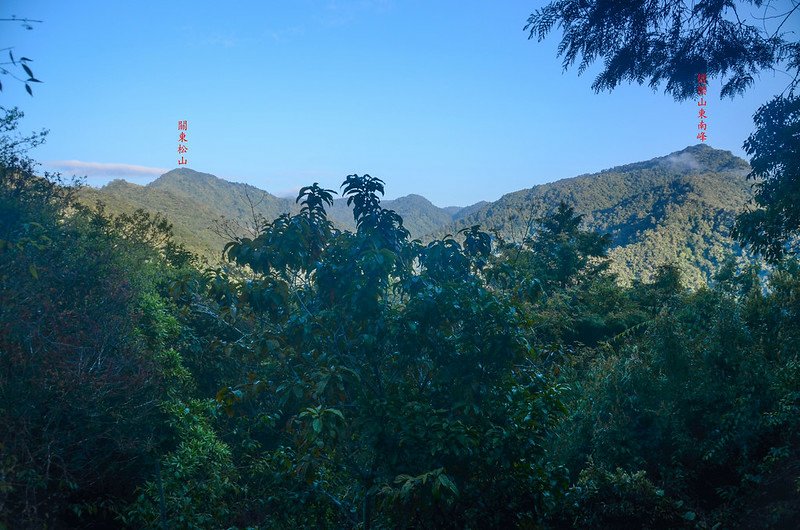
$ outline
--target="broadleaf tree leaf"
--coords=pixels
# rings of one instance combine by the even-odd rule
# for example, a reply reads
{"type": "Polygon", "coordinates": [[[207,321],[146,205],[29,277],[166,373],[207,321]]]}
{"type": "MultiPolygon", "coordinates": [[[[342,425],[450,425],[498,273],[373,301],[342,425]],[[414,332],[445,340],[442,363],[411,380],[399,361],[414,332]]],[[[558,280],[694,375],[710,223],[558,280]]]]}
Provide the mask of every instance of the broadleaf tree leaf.
{"type": "Polygon", "coordinates": [[[26,83],[25,86],[27,92],[32,96],[32,90],[30,86],[26,83]]]}

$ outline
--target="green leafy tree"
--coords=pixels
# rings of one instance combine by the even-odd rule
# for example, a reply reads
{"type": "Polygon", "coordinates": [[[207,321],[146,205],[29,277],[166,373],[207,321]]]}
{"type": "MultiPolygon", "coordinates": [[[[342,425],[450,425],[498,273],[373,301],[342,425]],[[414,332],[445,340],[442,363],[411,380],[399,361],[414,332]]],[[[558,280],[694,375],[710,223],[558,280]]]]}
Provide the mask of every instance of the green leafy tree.
{"type": "Polygon", "coordinates": [[[578,283],[583,279],[594,277],[608,266],[606,258],[611,239],[609,235],[582,229],[583,216],[575,213],[574,209],[562,201],[552,213],[537,220],[538,225],[526,243],[531,255],[534,276],[549,285],[564,287],[578,283]]]}
{"type": "Polygon", "coordinates": [[[109,218],[73,204],[73,187],[63,186],[55,175],[35,176],[35,164],[25,151],[43,140],[43,135],[20,136],[15,132],[22,113],[12,109],[0,121],[0,307],[0,483],[0,527],[21,528],[114,527],[137,491],[155,471],[159,455],[175,443],[177,429],[168,424],[159,397],[180,388],[170,374],[182,367],[169,343],[177,337],[180,327],[165,296],[163,282],[187,264],[185,254],[171,242],[168,223],[141,213],[126,218],[109,218]]]}
{"type": "Polygon", "coordinates": [[[739,240],[761,254],[770,262],[780,261],[786,254],[796,254],[800,248],[798,244],[798,231],[800,227],[800,140],[800,98],[791,94],[786,97],[779,97],[760,108],[754,117],[757,129],[748,139],[744,146],[751,159],[752,170],[747,177],[756,181],[755,207],[744,212],[737,218],[734,233],[739,240]]]}
{"type": "Polygon", "coordinates": [[[794,299],[799,280],[797,263],[789,260],[771,274],[765,285],[749,267],[739,271],[729,264],[720,274],[718,287],[690,292],[682,288],[673,267],[664,268],[655,282],[635,287],[631,294],[651,317],[622,335],[583,352],[564,372],[575,390],[567,400],[570,415],[551,442],[551,457],[569,467],[573,485],[560,508],[552,512],[556,526],[569,527],[579,520],[584,527],[705,527],[792,528],[800,521],[798,497],[798,416],[791,416],[797,409],[797,305],[794,299]]]}
{"type": "Polygon", "coordinates": [[[332,231],[324,210],[332,192],[313,186],[301,189],[302,213],[277,219],[253,240],[241,239],[228,246],[227,256],[252,271],[252,278],[221,285],[220,312],[243,332],[236,340],[249,364],[247,382],[224,387],[216,397],[237,428],[247,432],[252,475],[270,495],[258,501],[260,518],[248,519],[248,524],[283,526],[394,527],[504,527],[531,524],[540,519],[549,501],[559,492],[559,474],[543,459],[542,439],[561,409],[557,390],[539,370],[520,312],[508,297],[489,288],[482,273],[491,251],[488,235],[475,228],[466,232],[464,245],[451,238],[427,244],[411,241],[399,215],[379,206],[384,182],[368,175],[349,175],[342,188],[353,208],[357,232],[332,231]]]}
{"type": "Polygon", "coordinates": [[[538,345],[553,351],[580,344],[594,344],[599,340],[623,331],[629,323],[624,315],[626,302],[621,289],[616,285],[617,277],[608,271],[609,261],[607,254],[612,239],[607,235],[583,228],[583,216],[575,213],[574,209],[562,201],[552,212],[531,221],[529,230],[520,243],[507,242],[498,234],[499,242],[485,273],[491,285],[506,292],[525,306],[525,314],[531,321],[538,345]]]}

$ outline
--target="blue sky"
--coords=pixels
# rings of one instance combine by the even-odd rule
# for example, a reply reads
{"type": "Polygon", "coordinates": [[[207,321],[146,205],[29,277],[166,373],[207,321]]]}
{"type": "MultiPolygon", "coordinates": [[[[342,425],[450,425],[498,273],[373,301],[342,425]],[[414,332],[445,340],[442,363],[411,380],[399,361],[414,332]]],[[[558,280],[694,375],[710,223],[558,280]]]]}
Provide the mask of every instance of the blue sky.
{"type": "MultiPolygon", "coordinates": [[[[694,102],[676,103],[662,93],[635,85],[596,95],[590,88],[596,68],[579,77],[574,69],[563,73],[556,49],[560,34],[554,33],[544,42],[529,41],[523,27],[529,14],[545,1],[297,0],[292,1],[162,2],[6,0],[0,4],[0,15],[44,20],[31,31],[5,22],[0,47],[14,46],[15,55],[33,58],[32,71],[45,83],[34,86],[35,97],[28,97],[22,85],[4,77],[0,106],[18,106],[26,113],[23,129],[49,128],[49,142],[31,154],[47,169],[59,169],[65,174],[87,175],[87,183],[98,186],[117,176],[141,184],[178,165],[178,120],[188,120],[188,167],[287,196],[312,181],[336,189],[348,173],[368,173],[386,180],[388,199],[417,192],[441,206],[465,205],[545,182],[663,155],[696,143],[697,108],[694,102]]],[[[709,80],[708,144],[744,157],[741,145],[752,129],[752,115],[759,105],[785,88],[789,77],[766,72],[745,97],[720,102],[716,80],[709,80]]]]}

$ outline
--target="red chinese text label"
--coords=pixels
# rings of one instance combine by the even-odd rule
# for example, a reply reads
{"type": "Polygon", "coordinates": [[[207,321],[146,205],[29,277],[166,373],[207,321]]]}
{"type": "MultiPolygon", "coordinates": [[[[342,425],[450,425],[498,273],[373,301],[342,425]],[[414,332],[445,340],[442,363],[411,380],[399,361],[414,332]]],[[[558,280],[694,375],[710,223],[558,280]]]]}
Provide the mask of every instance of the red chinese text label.
{"type": "Polygon", "coordinates": [[[185,157],[184,154],[188,152],[187,140],[188,124],[188,120],[179,120],[178,123],[179,138],[178,141],[178,148],[177,152],[182,155],[178,161],[178,165],[184,165],[188,163],[188,161],[185,157]]]}
{"type": "Polygon", "coordinates": [[[705,107],[707,106],[707,102],[705,98],[707,94],[707,76],[704,72],[697,74],[697,93],[700,97],[697,103],[699,109],[698,114],[699,122],[697,126],[698,132],[696,138],[703,142],[707,141],[707,125],[706,121],[707,115],[705,107]]]}

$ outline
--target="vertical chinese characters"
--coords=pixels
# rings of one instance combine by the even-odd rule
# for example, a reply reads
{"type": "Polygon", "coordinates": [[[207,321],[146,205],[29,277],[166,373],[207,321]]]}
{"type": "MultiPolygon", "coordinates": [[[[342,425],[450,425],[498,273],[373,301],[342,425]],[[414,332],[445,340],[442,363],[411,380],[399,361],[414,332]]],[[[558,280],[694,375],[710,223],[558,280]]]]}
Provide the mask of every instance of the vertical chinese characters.
{"type": "Polygon", "coordinates": [[[179,120],[178,123],[179,138],[178,141],[178,153],[182,156],[178,161],[178,165],[184,165],[188,163],[188,160],[184,156],[188,151],[187,145],[188,141],[186,135],[188,131],[188,120],[179,120]]]}
{"type": "Polygon", "coordinates": [[[699,73],[697,76],[697,93],[700,97],[697,104],[699,108],[698,114],[699,122],[697,126],[699,132],[697,134],[696,138],[703,142],[707,141],[707,134],[706,132],[707,128],[706,117],[707,119],[706,108],[707,104],[705,97],[707,94],[707,77],[705,73],[699,73]]]}

